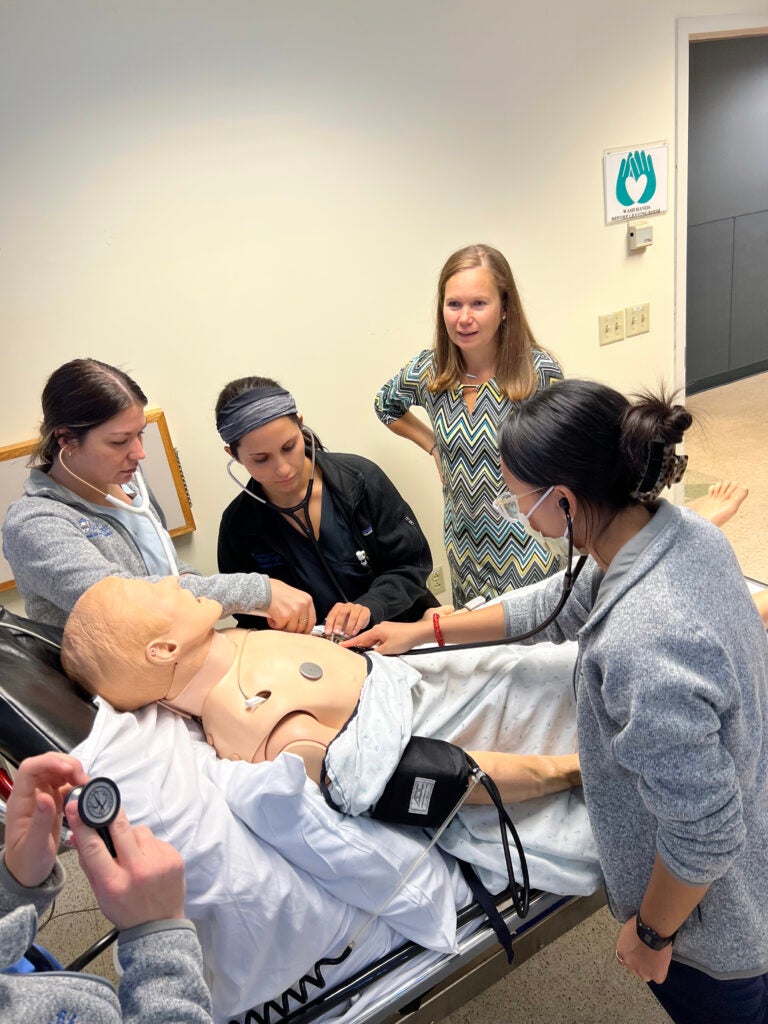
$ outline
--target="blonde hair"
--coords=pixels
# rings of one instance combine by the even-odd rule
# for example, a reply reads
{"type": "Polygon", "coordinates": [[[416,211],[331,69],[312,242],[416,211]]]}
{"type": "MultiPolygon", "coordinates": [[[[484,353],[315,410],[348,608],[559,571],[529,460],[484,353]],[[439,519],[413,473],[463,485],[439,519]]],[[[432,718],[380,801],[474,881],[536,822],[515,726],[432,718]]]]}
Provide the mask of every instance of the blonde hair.
{"type": "Polygon", "coordinates": [[[435,376],[428,386],[431,392],[449,391],[465,371],[462,354],[448,336],[443,314],[443,307],[447,282],[457,273],[483,266],[492,276],[500,297],[503,318],[498,331],[498,350],[495,371],[496,382],[501,390],[512,400],[518,401],[528,397],[536,391],[537,377],[532,358],[533,349],[544,351],[536,342],[523,310],[520,298],[509,263],[500,251],[487,245],[477,244],[462,248],[450,256],[442,268],[438,283],[434,352],[435,376]]]}

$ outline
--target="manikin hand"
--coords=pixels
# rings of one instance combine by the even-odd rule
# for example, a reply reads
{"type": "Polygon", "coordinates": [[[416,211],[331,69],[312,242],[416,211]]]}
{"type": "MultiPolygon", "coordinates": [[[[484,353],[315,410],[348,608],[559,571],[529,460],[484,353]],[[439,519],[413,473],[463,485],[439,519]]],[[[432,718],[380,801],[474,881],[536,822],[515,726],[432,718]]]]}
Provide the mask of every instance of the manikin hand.
{"type": "Polygon", "coordinates": [[[271,628],[296,633],[310,633],[316,622],[316,615],[313,601],[310,595],[288,585],[281,581],[270,578],[272,600],[269,606],[264,610],[271,628]]]}
{"type": "Polygon", "coordinates": [[[87,782],[88,777],[79,761],[65,754],[47,753],[23,761],[15,778],[13,788],[7,806],[5,865],[12,876],[23,886],[34,887],[43,883],[52,871],[61,839],[64,798],[68,791],[87,782]]]}
{"type": "Polygon", "coordinates": [[[184,901],[185,891],[184,866],[181,856],[171,845],[155,838],[150,830],[143,826],[132,827],[121,808],[116,818],[108,827],[117,856],[113,859],[99,833],[83,824],[79,816],[76,799],[67,804],[67,820],[72,830],[81,866],[92,887],[103,915],[121,931],[147,922],[184,917],[184,901]]]}
{"type": "Polygon", "coordinates": [[[360,604],[354,603],[337,603],[330,610],[325,621],[324,627],[326,635],[343,634],[347,637],[355,636],[370,624],[371,614],[370,609],[360,604]]]}

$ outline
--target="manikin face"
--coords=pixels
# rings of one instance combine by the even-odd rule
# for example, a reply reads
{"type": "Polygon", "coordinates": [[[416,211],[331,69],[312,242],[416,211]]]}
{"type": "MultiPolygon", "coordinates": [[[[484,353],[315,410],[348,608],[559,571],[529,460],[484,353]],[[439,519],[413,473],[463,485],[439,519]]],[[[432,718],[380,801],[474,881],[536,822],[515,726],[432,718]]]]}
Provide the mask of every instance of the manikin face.
{"type": "Polygon", "coordinates": [[[237,447],[237,459],[247,470],[252,478],[261,485],[268,499],[275,504],[285,506],[295,504],[304,497],[310,473],[310,462],[305,453],[304,439],[299,426],[293,418],[285,416],[274,420],[244,435],[237,447]]]}
{"type": "Polygon", "coordinates": [[[148,590],[145,601],[152,603],[156,612],[169,621],[167,636],[181,646],[194,645],[199,641],[206,638],[220,617],[222,609],[218,602],[204,597],[197,597],[190,591],[181,587],[178,577],[167,577],[154,584],[147,583],[148,590]]]}
{"type": "Polygon", "coordinates": [[[105,492],[111,487],[128,483],[145,455],[142,438],[146,423],[144,409],[138,405],[133,405],[88,431],[80,442],[72,442],[63,446],[62,462],[74,473],[98,489],[105,492]]]}
{"type": "Polygon", "coordinates": [[[498,340],[498,333],[503,312],[499,292],[492,276],[485,267],[480,266],[462,271],[449,278],[446,284],[442,310],[447,333],[452,343],[464,353],[482,355],[494,354],[498,340]]]}

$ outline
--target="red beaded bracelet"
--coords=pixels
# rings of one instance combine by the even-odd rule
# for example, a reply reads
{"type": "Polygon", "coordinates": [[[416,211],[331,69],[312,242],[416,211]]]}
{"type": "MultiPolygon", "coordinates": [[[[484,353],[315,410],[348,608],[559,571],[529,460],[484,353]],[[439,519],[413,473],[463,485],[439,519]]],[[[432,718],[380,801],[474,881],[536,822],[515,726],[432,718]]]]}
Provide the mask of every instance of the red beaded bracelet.
{"type": "Polygon", "coordinates": [[[433,613],[433,627],[434,633],[438,646],[442,647],[445,646],[445,642],[440,625],[440,617],[439,613],[433,613]]]}

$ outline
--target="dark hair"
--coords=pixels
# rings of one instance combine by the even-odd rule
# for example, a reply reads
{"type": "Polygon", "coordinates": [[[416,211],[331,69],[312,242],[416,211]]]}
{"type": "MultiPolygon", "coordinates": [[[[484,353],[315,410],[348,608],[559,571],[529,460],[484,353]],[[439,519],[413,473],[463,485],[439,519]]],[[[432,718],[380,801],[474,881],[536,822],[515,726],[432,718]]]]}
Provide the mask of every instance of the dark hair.
{"type": "Polygon", "coordinates": [[[438,286],[435,337],[435,377],[428,389],[437,392],[451,389],[464,370],[462,355],[448,336],[443,313],[443,307],[447,282],[459,272],[482,266],[489,272],[499,293],[503,318],[499,330],[495,377],[500,389],[512,400],[524,399],[536,390],[537,377],[532,358],[533,349],[541,350],[528,323],[510,265],[500,251],[488,245],[477,244],[464,247],[451,255],[440,272],[438,286]]]}
{"type": "MultiPolygon", "coordinates": [[[[638,492],[651,490],[646,484],[652,442],[661,442],[664,447],[677,445],[694,420],[691,414],[662,390],[658,395],[647,393],[633,396],[633,401],[606,385],[585,380],[567,379],[538,392],[512,410],[499,432],[499,445],[503,462],[512,474],[532,486],[563,485],[573,491],[587,507],[590,523],[644,500],[638,492]]],[[[660,474],[668,471],[660,466],[652,484],[670,482],[660,474]]]]}
{"type": "MultiPolygon", "coordinates": [[[[214,409],[215,417],[233,400],[248,391],[258,388],[282,388],[282,384],[271,378],[260,376],[248,376],[231,381],[223,387],[218,396],[214,409]]],[[[302,424],[298,415],[294,414],[289,417],[299,426],[307,442],[310,434],[314,437],[315,446],[319,450],[325,450],[319,438],[312,429],[302,424]]],[[[234,442],[230,441],[229,448],[236,459],[241,438],[234,442]]]]}
{"type": "Polygon", "coordinates": [[[80,443],[88,431],[133,406],[146,407],[147,399],[140,387],[122,370],[92,358],[79,358],[62,365],[50,375],[44,387],[41,400],[43,417],[40,429],[40,440],[30,460],[29,466],[36,466],[46,471],[51,467],[60,447],[59,438],[80,443]]]}

